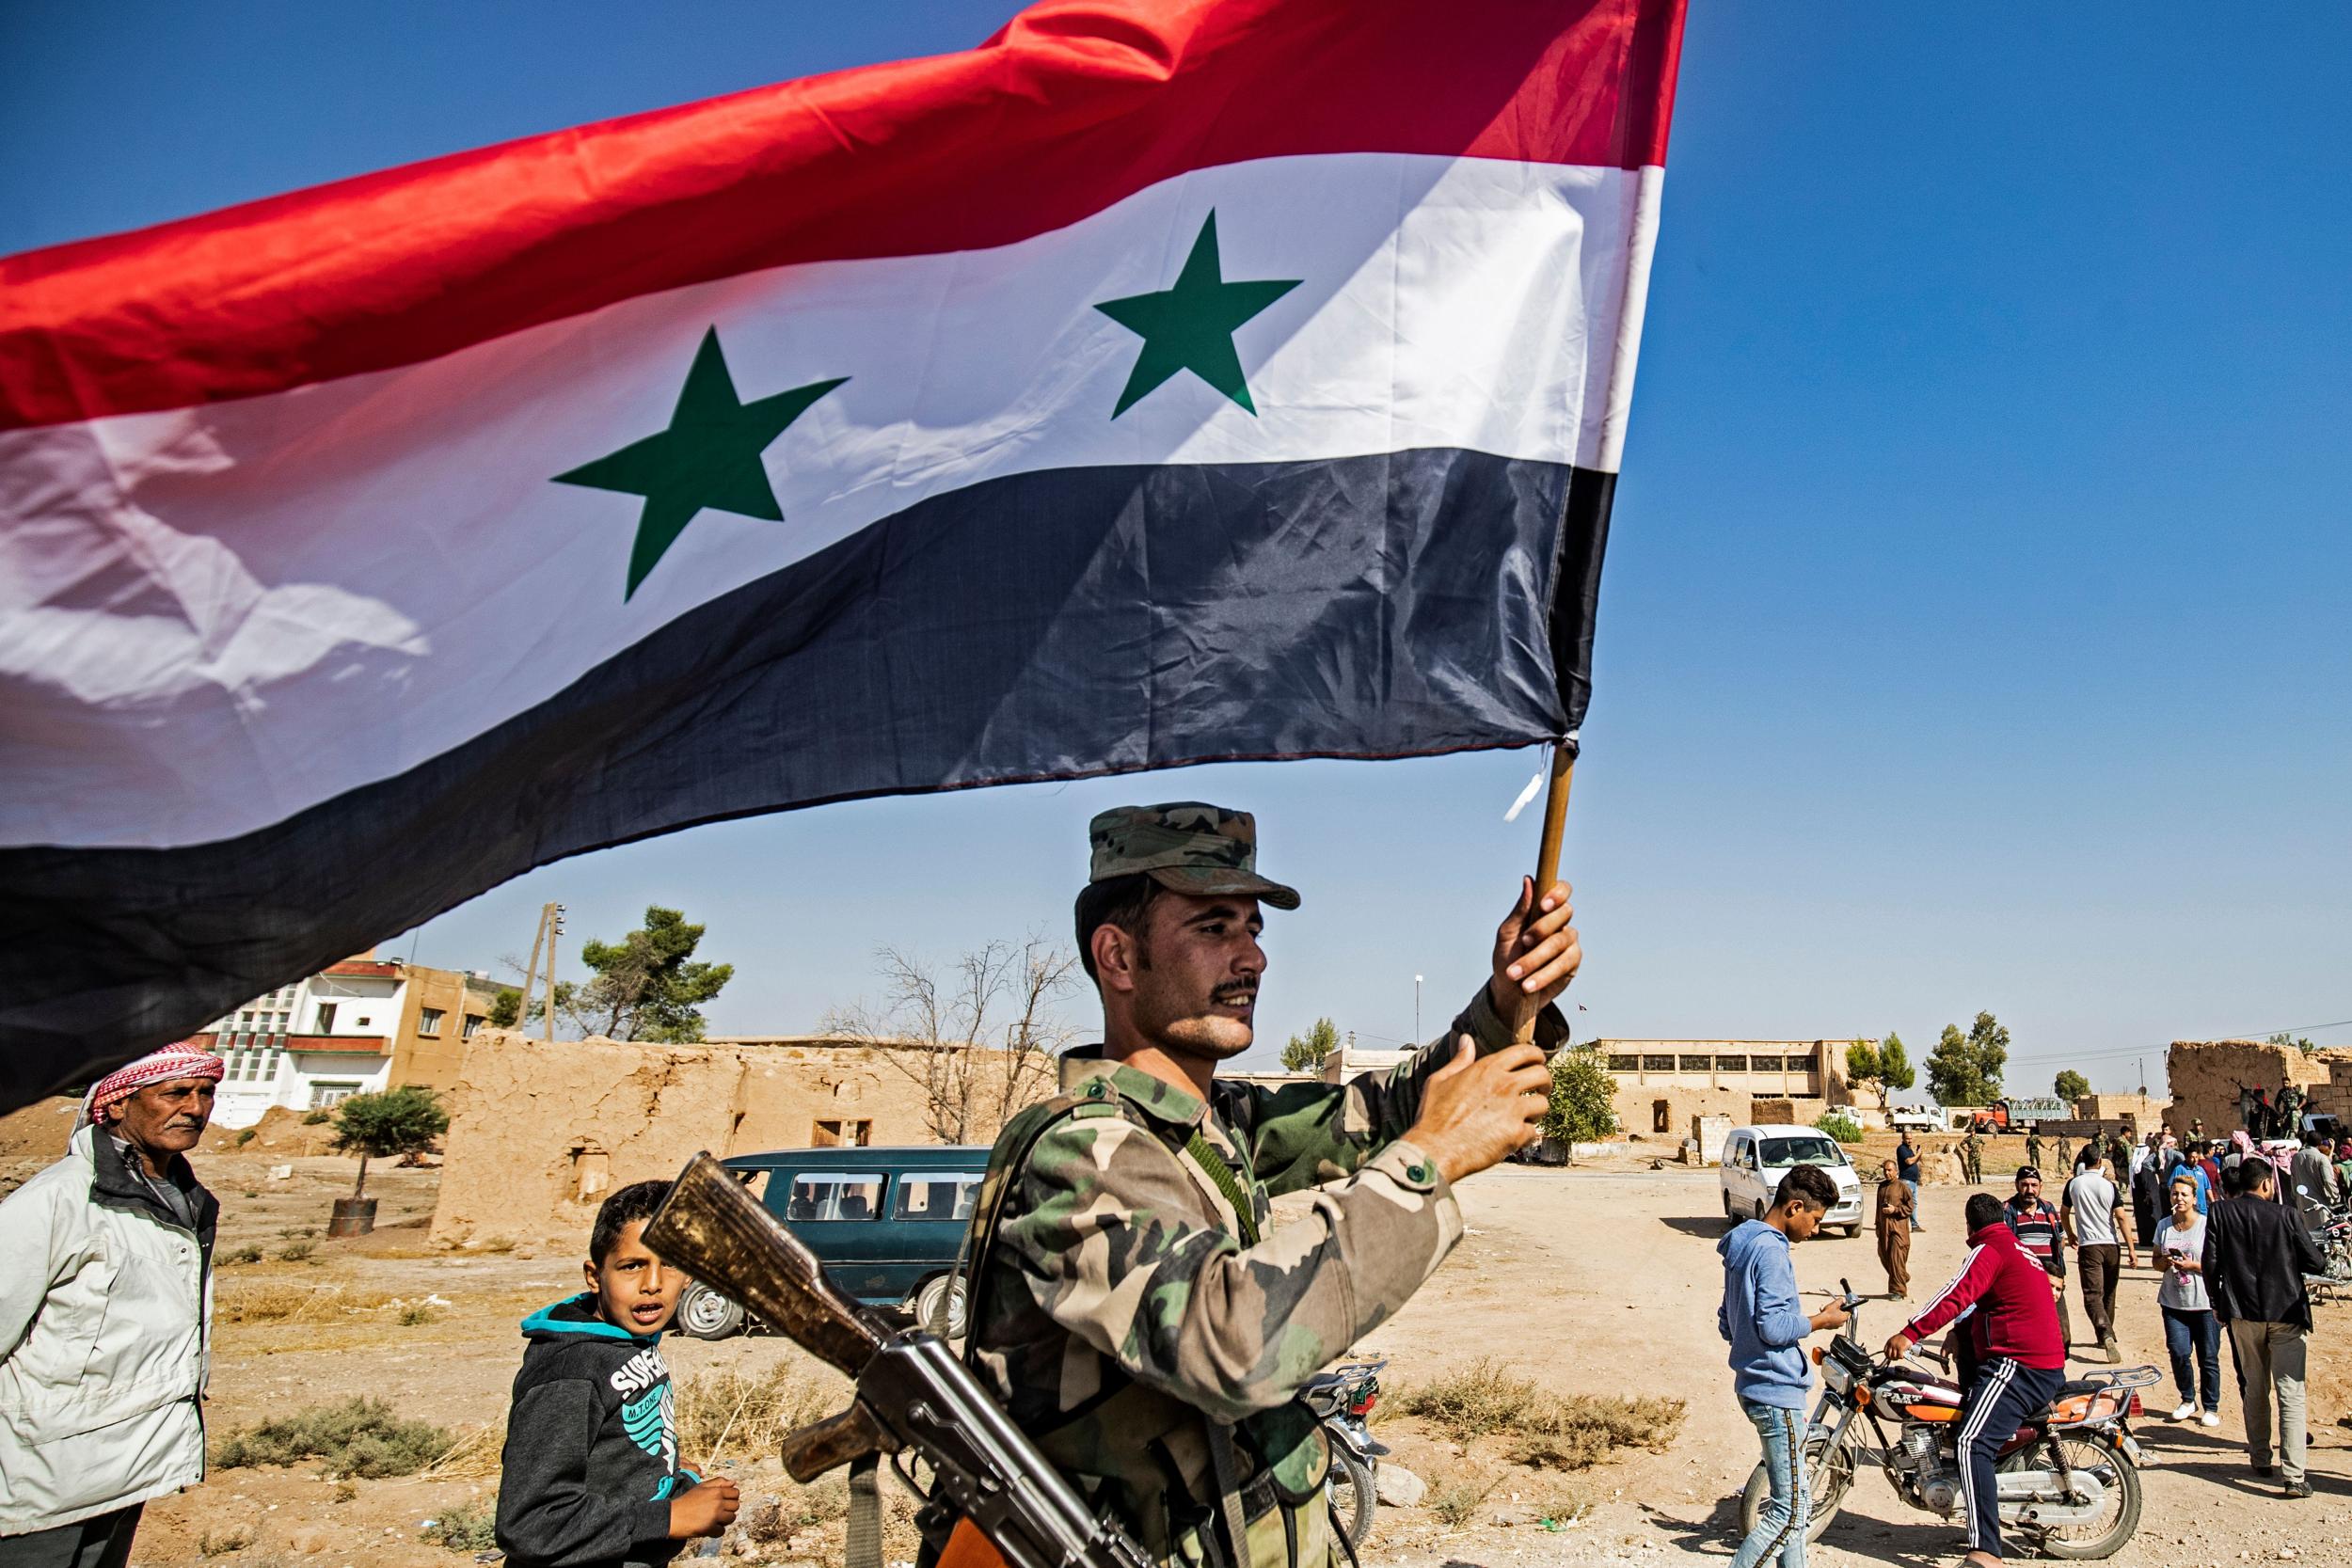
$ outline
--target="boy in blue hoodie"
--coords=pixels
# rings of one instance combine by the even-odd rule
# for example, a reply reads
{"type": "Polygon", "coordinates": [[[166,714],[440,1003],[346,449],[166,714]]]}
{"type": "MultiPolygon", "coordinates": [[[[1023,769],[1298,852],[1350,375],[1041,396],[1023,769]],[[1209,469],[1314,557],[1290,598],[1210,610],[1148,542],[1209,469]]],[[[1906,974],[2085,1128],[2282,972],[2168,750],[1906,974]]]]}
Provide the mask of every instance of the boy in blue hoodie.
{"type": "Polygon", "coordinates": [[[1718,1329],[1729,1345],[1736,1397],[1759,1435],[1772,1487],[1756,1526],[1739,1549],[1731,1568],[1752,1568],[1777,1554],[1782,1568],[1803,1568],[1809,1513],[1804,1451],[1810,1374],[1802,1341],[1811,1332],[1843,1325],[1848,1315],[1835,1301],[1808,1316],[1802,1310],[1790,1259],[1790,1243],[1811,1237],[1838,1196],[1833,1178],[1817,1166],[1800,1164],[1785,1175],[1764,1217],[1740,1223],[1718,1243],[1725,1276],[1718,1329]]]}
{"type": "Polygon", "coordinates": [[[511,1568],[647,1568],[667,1562],[689,1538],[722,1534],[739,1512],[738,1488],[726,1478],[705,1481],[678,1464],[670,1374],[658,1347],[687,1278],[644,1245],[641,1232],[672,1186],[657,1180],[625,1186],[605,1198],[593,1226],[584,1292],[535,1313],[521,1324],[528,1345],[512,1393],[495,1532],[511,1568]]]}

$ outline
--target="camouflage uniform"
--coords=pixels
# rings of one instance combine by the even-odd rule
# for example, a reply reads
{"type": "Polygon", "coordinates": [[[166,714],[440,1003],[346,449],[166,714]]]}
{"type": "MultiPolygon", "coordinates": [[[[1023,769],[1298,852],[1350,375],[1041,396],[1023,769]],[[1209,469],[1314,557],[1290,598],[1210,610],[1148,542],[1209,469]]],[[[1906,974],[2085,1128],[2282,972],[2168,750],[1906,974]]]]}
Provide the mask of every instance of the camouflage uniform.
{"type": "Polygon", "coordinates": [[[1973,1132],[1963,1142],[1962,1147],[1964,1175],[1970,1182],[1982,1182],[1981,1158],[1983,1144],[1982,1138],[1973,1132]]]}
{"type": "MultiPolygon", "coordinates": [[[[1486,1053],[1513,1037],[1483,988],[1446,1035],[1396,1069],[1339,1085],[1214,1083],[1208,1102],[1089,1047],[1062,1058],[1062,1096],[1014,1117],[996,1142],[978,1211],[970,1359],[1015,1420],[1085,1493],[1165,1564],[1221,1563],[1225,1498],[1237,1494],[1246,1521],[1243,1568],[1322,1567],[1335,1550],[1324,1500],[1326,1441],[1297,1393],[1306,1381],[1398,1309],[1459,1241],[1463,1224],[1453,1192],[1431,1160],[1401,1136],[1417,1118],[1423,1085],[1466,1033],[1486,1053]],[[1311,1189],[1315,1195],[1306,1216],[1266,1235],[1270,1197],[1311,1189]]],[[[1183,852],[1146,833],[1125,841],[1144,858],[1183,852]]],[[[1556,1046],[1567,1033],[1556,1009],[1548,1009],[1538,1037],[1556,1046]]],[[[1252,891],[1200,883],[1173,861],[1185,891],[1252,891]]],[[[1253,878],[1249,841],[1237,835],[1239,870],[1253,878]]],[[[1211,832],[1232,835],[1237,814],[1221,814],[1211,832]]],[[[1107,859],[1098,817],[1096,879],[1107,859]]]]}

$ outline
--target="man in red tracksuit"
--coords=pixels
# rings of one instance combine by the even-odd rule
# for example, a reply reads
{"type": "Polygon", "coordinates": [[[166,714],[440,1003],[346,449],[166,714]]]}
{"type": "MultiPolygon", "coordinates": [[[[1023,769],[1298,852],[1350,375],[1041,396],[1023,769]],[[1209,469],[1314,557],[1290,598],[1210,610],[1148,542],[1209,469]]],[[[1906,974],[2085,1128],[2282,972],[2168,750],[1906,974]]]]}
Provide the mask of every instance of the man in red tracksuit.
{"type": "Polygon", "coordinates": [[[1883,1348],[1888,1360],[1900,1360],[1921,1340],[1974,1307],[1966,1327],[1976,1362],[1960,1418],[1957,1456],[1972,1548],[1965,1560],[1988,1568],[2002,1561],[1995,1463],[2001,1449],[2025,1419],[2053,1400],[2063,1381],[2065,1354],[2048,1279],[2041,1263],[2022,1248],[2006,1221],[1999,1198],[1978,1193],[1965,1205],[1969,1250],[1960,1274],[1929,1299],[1925,1306],[1883,1348]]]}

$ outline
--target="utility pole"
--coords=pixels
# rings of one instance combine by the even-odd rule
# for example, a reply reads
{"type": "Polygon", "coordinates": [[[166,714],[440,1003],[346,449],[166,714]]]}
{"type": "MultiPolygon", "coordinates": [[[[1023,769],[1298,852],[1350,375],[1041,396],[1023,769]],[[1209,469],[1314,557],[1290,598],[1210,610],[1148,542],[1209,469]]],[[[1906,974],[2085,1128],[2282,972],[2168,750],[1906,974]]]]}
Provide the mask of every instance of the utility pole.
{"type": "Polygon", "coordinates": [[[564,930],[564,905],[549,901],[542,907],[522,990],[522,1008],[526,1018],[533,992],[544,975],[545,999],[542,1038],[545,1043],[552,1043],[554,1023],[557,951],[558,939],[564,930]],[[544,971],[540,968],[543,952],[546,959],[544,971]]]}
{"type": "Polygon", "coordinates": [[[1421,1008],[1423,976],[1417,973],[1414,977],[1414,1026],[1412,1038],[1417,1046],[1422,1040],[1422,1012],[1421,1008]]]}

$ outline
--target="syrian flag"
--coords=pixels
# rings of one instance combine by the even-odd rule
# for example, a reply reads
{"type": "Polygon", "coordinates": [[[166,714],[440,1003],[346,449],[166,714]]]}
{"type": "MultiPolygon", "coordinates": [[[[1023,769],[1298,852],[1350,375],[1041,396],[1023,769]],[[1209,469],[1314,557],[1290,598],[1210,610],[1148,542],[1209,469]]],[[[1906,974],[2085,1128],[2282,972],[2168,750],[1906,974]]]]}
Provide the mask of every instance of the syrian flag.
{"type": "Polygon", "coordinates": [[[1681,0],[1047,0],[973,52],[846,71],[455,155],[155,228],[0,260],[0,1105],[80,1079],[548,861],[702,822],[846,799],[1242,759],[1401,756],[1571,739],[1585,710],[1597,584],[1634,369],[1679,43],[1681,0]]]}

